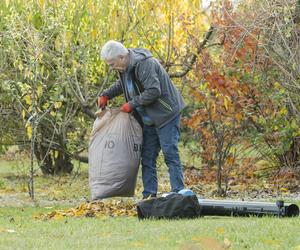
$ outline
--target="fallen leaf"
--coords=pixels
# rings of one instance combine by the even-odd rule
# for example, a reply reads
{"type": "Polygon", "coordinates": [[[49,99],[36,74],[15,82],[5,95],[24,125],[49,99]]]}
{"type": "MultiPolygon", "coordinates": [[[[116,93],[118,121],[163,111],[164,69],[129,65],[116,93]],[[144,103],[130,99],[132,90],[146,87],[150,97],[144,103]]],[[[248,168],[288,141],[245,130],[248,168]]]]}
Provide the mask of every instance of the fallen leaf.
{"type": "Polygon", "coordinates": [[[283,192],[287,192],[290,191],[286,188],[280,188],[280,191],[283,192]]]}
{"type": "Polygon", "coordinates": [[[106,232],[98,234],[99,236],[109,238],[113,235],[112,234],[111,232],[106,232]]]}
{"type": "Polygon", "coordinates": [[[223,244],[224,242],[224,249],[229,249],[231,246],[231,242],[226,238],[225,237],[223,244]]]}
{"type": "Polygon", "coordinates": [[[0,232],[14,233],[15,233],[17,232],[13,229],[10,229],[0,228],[0,232]]]}
{"type": "Polygon", "coordinates": [[[145,245],[145,243],[141,241],[135,241],[137,242],[133,242],[132,245],[135,247],[144,247],[145,245]]]}
{"type": "Polygon", "coordinates": [[[6,232],[11,233],[16,233],[16,231],[12,229],[7,229],[6,232]]]}
{"type": "Polygon", "coordinates": [[[220,227],[216,229],[216,232],[220,234],[224,234],[225,230],[223,227],[220,227]]]}

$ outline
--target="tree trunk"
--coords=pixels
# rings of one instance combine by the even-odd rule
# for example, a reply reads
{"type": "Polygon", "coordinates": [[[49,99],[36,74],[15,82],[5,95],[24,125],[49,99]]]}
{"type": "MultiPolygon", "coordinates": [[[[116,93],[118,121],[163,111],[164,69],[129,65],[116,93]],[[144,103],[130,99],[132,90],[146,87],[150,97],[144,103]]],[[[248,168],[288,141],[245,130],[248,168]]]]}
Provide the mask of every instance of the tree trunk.
{"type": "Polygon", "coordinates": [[[65,141],[61,139],[61,135],[58,135],[55,139],[56,143],[49,144],[49,138],[47,141],[47,130],[43,127],[41,127],[40,136],[41,139],[36,141],[35,155],[38,161],[41,170],[43,174],[48,175],[54,175],[58,174],[71,173],[73,169],[73,165],[69,154],[63,150],[65,147],[64,142],[65,141]]]}
{"type": "Polygon", "coordinates": [[[71,173],[73,169],[73,165],[69,156],[66,152],[56,151],[52,149],[48,150],[44,146],[38,145],[35,151],[35,155],[40,165],[40,168],[43,174],[47,175],[51,175],[67,173],[71,173]]]}

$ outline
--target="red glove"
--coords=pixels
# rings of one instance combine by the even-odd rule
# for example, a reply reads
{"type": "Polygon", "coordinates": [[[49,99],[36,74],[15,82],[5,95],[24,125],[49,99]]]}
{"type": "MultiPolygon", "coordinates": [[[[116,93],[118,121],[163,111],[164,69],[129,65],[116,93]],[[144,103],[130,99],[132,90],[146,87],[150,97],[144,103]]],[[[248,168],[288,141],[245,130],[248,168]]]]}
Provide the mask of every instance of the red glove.
{"type": "Polygon", "coordinates": [[[126,103],[122,105],[121,110],[123,112],[129,113],[132,112],[133,109],[132,108],[129,103],[126,103]]]}
{"type": "Polygon", "coordinates": [[[102,109],[106,107],[107,105],[107,101],[108,103],[109,97],[107,96],[102,96],[98,97],[98,107],[102,109]]]}

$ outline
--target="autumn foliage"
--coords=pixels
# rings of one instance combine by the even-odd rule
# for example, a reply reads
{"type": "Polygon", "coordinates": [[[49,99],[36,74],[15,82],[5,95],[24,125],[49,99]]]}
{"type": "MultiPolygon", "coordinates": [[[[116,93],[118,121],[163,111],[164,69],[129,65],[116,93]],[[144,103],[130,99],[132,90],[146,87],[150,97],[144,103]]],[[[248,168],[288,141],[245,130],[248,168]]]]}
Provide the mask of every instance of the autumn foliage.
{"type": "Polygon", "coordinates": [[[219,41],[219,51],[220,56],[216,57],[214,52],[207,50],[199,57],[196,65],[194,71],[198,81],[191,86],[190,94],[193,98],[194,102],[200,105],[194,112],[190,119],[185,120],[185,124],[195,132],[201,134],[200,144],[203,150],[201,156],[206,166],[217,171],[218,192],[223,193],[221,185],[222,181],[226,181],[232,171],[245,162],[245,157],[241,158],[239,153],[243,147],[245,142],[243,136],[249,126],[249,121],[258,119],[249,112],[260,98],[258,91],[250,78],[246,80],[244,76],[251,73],[256,55],[257,51],[257,29],[248,34],[244,34],[240,27],[235,27],[233,20],[234,15],[229,17],[226,13],[230,12],[230,5],[225,5],[228,11],[220,13],[220,9],[215,9],[215,24],[218,28],[217,38],[219,41]]]}

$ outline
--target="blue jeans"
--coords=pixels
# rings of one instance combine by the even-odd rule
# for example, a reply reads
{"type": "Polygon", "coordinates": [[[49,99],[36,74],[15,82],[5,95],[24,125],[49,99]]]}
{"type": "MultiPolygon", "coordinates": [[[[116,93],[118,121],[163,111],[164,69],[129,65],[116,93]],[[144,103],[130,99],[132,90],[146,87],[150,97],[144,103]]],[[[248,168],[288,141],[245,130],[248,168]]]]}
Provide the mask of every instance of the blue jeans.
{"type": "Polygon", "coordinates": [[[143,196],[156,195],[158,186],[157,180],[156,161],[161,148],[163,153],[165,162],[168,167],[172,192],[177,192],[184,188],[183,173],[178,150],[178,142],[180,134],[180,115],[179,115],[161,128],[156,128],[152,126],[144,125],[143,130],[143,137],[142,160],[142,177],[144,189],[143,196]]]}

